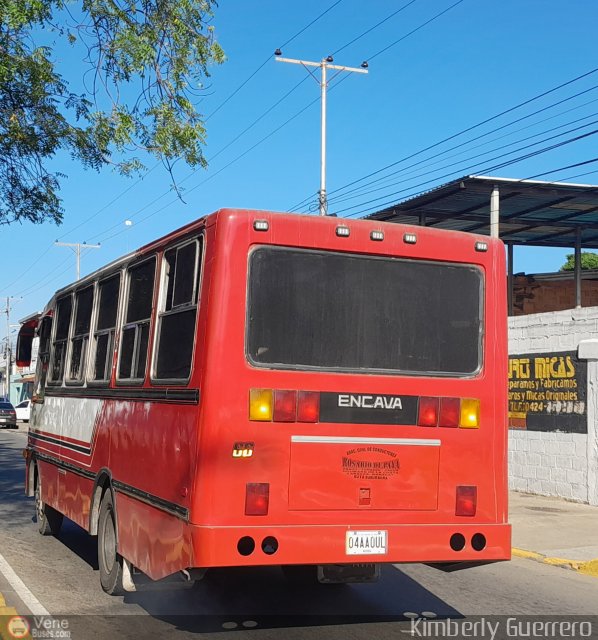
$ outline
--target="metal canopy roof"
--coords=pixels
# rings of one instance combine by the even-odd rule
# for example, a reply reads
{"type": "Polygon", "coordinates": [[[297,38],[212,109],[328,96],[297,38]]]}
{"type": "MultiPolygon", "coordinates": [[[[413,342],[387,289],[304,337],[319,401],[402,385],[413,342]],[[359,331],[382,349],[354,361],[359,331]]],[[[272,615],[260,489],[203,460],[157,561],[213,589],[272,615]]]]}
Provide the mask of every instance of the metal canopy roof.
{"type": "Polygon", "coordinates": [[[588,248],[598,248],[598,185],[593,185],[512,179],[483,176],[464,176],[425,193],[386,208],[367,217],[373,219],[408,224],[432,226],[439,228],[486,234],[490,235],[490,195],[496,186],[499,191],[499,221],[500,237],[503,241],[516,245],[571,247],[575,246],[577,230],[581,232],[581,246],[588,248]]]}

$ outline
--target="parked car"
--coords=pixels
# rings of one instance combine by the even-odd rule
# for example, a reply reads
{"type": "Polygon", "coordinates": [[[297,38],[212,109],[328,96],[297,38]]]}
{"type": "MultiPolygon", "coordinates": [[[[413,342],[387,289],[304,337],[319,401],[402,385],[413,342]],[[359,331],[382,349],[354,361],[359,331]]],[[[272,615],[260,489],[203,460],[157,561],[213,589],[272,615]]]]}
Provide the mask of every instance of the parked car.
{"type": "Polygon", "coordinates": [[[0,404],[0,428],[17,428],[17,418],[15,409],[11,403],[3,400],[0,404]]]}
{"type": "Polygon", "coordinates": [[[30,418],[31,408],[31,400],[27,399],[15,406],[16,412],[16,416],[18,421],[29,422],[30,418]]]}

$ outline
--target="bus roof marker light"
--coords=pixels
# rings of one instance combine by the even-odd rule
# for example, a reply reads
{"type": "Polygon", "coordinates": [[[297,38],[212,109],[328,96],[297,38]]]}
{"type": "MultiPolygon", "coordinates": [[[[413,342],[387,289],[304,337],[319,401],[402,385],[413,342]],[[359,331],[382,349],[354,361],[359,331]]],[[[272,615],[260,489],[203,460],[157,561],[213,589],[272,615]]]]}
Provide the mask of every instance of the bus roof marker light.
{"type": "Polygon", "coordinates": [[[475,250],[478,252],[487,252],[488,250],[488,242],[478,241],[475,244],[475,250]]]}
{"type": "Polygon", "coordinates": [[[253,226],[254,230],[259,231],[268,231],[269,229],[269,224],[267,220],[254,220],[253,226]]]}
{"type": "Polygon", "coordinates": [[[372,230],[370,234],[370,239],[373,241],[383,241],[384,239],[384,232],[379,230],[372,230]]]}
{"type": "Polygon", "coordinates": [[[417,242],[417,235],[414,233],[405,233],[403,237],[403,241],[408,244],[416,244],[417,242]]]}
{"type": "Polygon", "coordinates": [[[340,225],[336,227],[336,235],[339,237],[349,237],[350,233],[350,231],[349,227],[348,227],[340,225]]]}
{"type": "Polygon", "coordinates": [[[253,421],[272,421],[273,415],[273,393],[271,389],[250,389],[250,397],[249,418],[253,421]]]}

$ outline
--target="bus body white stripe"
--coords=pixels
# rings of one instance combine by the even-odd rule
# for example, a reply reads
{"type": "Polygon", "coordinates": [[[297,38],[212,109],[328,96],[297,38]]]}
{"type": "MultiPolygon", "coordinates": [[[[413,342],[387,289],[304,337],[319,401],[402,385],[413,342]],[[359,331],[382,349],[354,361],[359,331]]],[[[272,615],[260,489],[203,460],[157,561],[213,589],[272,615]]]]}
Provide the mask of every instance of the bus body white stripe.
{"type": "Polygon", "coordinates": [[[441,446],[441,441],[437,439],[389,438],[352,437],[322,436],[313,436],[293,435],[290,442],[297,443],[311,443],[334,444],[363,444],[380,445],[384,444],[389,445],[430,446],[435,447],[441,446]]]}
{"type": "Polygon", "coordinates": [[[91,443],[95,423],[102,404],[104,400],[91,398],[74,398],[46,396],[43,404],[35,405],[32,421],[32,430],[37,429],[58,436],[65,436],[89,444],[91,443]]]}

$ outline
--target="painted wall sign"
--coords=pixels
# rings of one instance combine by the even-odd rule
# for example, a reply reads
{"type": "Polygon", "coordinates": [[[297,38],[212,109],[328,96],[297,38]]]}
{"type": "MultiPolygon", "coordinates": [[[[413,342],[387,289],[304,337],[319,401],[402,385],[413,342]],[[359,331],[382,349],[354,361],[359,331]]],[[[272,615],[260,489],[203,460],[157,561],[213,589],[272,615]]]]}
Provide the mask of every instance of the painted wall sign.
{"type": "Polygon", "coordinates": [[[587,362],[578,360],[576,352],[557,352],[514,355],[509,355],[509,428],[538,431],[587,433],[586,397],[587,393],[587,362]]]}

